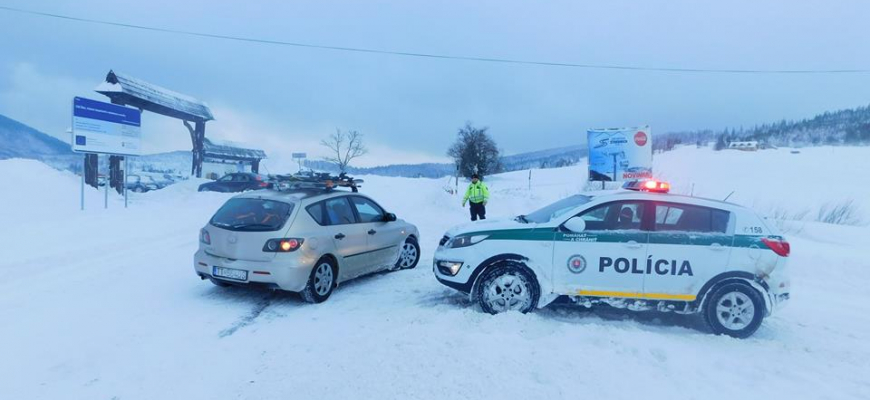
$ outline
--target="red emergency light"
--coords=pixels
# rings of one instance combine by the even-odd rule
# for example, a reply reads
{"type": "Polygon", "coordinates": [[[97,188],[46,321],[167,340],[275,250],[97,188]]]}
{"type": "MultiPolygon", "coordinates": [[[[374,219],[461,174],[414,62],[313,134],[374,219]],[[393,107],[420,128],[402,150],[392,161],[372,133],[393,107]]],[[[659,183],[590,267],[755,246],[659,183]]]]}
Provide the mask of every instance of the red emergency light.
{"type": "Polygon", "coordinates": [[[640,191],[652,192],[657,193],[668,193],[670,189],[670,185],[669,183],[656,180],[644,180],[642,181],[632,181],[626,182],[623,186],[624,189],[640,191]]]}

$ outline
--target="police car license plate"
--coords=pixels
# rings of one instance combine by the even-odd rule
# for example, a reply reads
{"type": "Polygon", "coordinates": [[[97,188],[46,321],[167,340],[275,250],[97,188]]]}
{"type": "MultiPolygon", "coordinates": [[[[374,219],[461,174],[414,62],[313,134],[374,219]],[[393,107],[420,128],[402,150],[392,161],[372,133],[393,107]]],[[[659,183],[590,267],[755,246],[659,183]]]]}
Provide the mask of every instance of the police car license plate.
{"type": "Polygon", "coordinates": [[[226,268],[214,266],[213,269],[213,276],[219,277],[242,281],[247,281],[247,271],[235,269],[226,268]]]}

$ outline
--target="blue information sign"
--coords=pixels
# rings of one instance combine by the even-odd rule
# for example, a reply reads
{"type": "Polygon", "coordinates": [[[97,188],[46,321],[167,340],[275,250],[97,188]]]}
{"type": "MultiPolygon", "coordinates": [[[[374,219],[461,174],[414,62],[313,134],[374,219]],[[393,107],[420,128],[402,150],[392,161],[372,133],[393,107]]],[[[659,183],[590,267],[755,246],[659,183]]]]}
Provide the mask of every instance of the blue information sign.
{"type": "Polygon", "coordinates": [[[93,100],[79,97],[75,97],[73,101],[72,134],[71,143],[73,151],[79,152],[127,155],[141,155],[141,112],[137,109],[93,100]]]}

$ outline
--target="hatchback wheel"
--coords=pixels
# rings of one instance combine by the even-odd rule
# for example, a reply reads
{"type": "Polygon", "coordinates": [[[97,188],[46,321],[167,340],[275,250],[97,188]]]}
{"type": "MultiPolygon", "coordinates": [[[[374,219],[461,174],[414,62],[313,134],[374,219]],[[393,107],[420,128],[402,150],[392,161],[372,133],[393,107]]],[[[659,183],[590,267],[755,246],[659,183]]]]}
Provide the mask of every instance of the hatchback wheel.
{"type": "Polygon", "coordinates": [[[715,291],[706,303],[704,315],[706,321],[713,333],[728,335],[737,338],[746,338],[752,335],[761,325],[765,312],[763,299],[757,290],[747,285],[739,283],[732,283],[723,286],[715,291]]]}
{"type": "Polygon", "coordinates": [[[420,258],[420,248],[418,242],[413,237],[409,237],[403,244],[399,256],[399,258],[396,263],[396,269],[411,269],[416,267],[420,258]]]}
{"type": "Polygon", "coordinates": [[[524,266],[512,263],[508,263],[488,268],[480,279],[475,289],[474,298],[484,311],[491,314],[496,314],[509,311],[518,311],[522,313],[526,313],[534,309],[537,305],[540,290],[536,281],[524,266]]]}
{"type": "Polygon", "coordinates": [[[313,268],[306,286],[300,294],[305,301],[311,303],[320,303],[328,299],[334,289],[337,278],[336,273],[336,269],[332,261],[324,258],[318,261],[313,268]]]}

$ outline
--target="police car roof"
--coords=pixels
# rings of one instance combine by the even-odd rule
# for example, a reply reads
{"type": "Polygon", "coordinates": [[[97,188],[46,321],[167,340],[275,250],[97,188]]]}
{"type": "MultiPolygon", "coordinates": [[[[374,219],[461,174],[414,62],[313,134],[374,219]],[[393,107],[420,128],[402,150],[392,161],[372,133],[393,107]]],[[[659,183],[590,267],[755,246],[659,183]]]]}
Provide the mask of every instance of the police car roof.
{"type": "Polygon", "coordinates": [[[616,189],[614,190],[605,190],[581,193],[592,198],[617,197],[622,198],[629,197],[633,199],[668,201],[691,204],[712,206],[710,207],[746,208],[746,207],[733,203],[720,200],[678,194],[641,191],[622,189],[616,189]]]}

